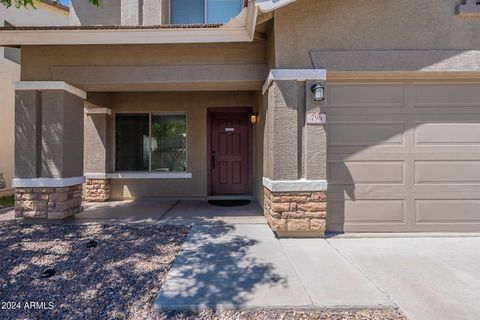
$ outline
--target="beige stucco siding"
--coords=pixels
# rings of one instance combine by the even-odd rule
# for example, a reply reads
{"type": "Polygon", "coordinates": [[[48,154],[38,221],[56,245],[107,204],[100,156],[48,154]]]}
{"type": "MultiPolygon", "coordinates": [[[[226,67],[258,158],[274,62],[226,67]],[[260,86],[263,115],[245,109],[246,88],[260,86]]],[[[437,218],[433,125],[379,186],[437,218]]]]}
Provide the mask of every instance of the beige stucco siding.
{"type": "Polygon", "coordinates": [[[456,49],[463,50],[480,48],[480,19],[471,18],[467,19],[456,16],[456,7],[464,1],[456,0],[404,0],[400,1],[382,0],[339,1],[331,0],[301,0],[275,11],[275,41],[276,51],[275,55],[277,67],[284,68],[312,68],[312,62],[309,52],[317,50],[327,51],[336,50],[404,50],[419,49],[423,50],[442,49],[456,49]]]}
{"type": "MultiPolygon", "coordinates": [[[[0,59],[0,119],[0,172],[2,172],[7,183],[7,187],[11,187],[11,181],[14,175],[14,105],[15,99],[13,85],[12,81],[20,78],[20,70],[19,65],[3,58],[0,59]]],[[[3,57],[3,48],[0,48],[0,53],[3,57]]]]}
{"type": "Polygon", "coordinates": [[[256,104],[253,108],[254,112],[258,113],[257,122],[253,127],[254,141],[254,190],[256,198],[258,203],[263,207],[263,180],[264,172],[263,174],[264,166],[263,162],[264,160],[264,148],[265,118],[265,114],[266,114],[264,106],[263,96],[261,92],[257,92],[254,98],[256,100],[256,104]]]}
{"type": "MultiPolygon", "coordinates": [[[[166,179],[122,180],[112,179],[111,184],[111,195],[112,199],[154,197],[207,197],[207,108],[218,107],[251,107],[257,109],[258,96],[256,92],[199,92],[193,93],[167,92],[163,93],[157,92],[144,92],[140,93],[113,93],[111,107],[114,114],[118,112],[138,112],[142,111],[151,112],[186,112],[187,122],[187,172],[192,173],[192,179],[166,179]]],[[[257,148],[256,156],[261,158],[261,151],[257,148]]],[[[255,160],[256,165],[261,166],[261,160],[255,160]]],[[[255,180],[257,184],[261,179],[257,176],[255,180]]],[[[115,121],[112,119],[112,128],[115,121]]],[[[261,175],[261,170],[256,174],[261,175]]],[[[255,189],[260,189],[257,185],[255,189]]],[[[114,153],[111,158],[114,159],[114,153]]]]}
{"type": "Polygon", "coordinates": [[[198,44],[150,45],[112,45],[90,46],[23,46],[23,57],[22,80],[53,80],[51,69],[54,66],[151,66],[194,65],[215,65],[230,64],[234,65],[245,64],[264,64],[266,60],[266,42],[255,42],[251,43],[198,44]]]}
{"type": "MultiPolygon", "coordinates": [[[[11,181],[14,176],[14,110],[15,96],[12,82],[20,80],[20,65],[16,63],[4,58],[4,48],[0,48],[0,172],[2,172],[7,184],[7,188],[11,188],[11,181]]],[[[13,6],[8,9],[0,5],[0,26],[4,25],[5,21],[16,26],[21,26],[68,25],[68,12],[52,6],[38,2],[35,9],[31,8],[26,8],[18,9],[13,6]]],[[[0,197],[5,193],[0,191],[0,197]]]]}

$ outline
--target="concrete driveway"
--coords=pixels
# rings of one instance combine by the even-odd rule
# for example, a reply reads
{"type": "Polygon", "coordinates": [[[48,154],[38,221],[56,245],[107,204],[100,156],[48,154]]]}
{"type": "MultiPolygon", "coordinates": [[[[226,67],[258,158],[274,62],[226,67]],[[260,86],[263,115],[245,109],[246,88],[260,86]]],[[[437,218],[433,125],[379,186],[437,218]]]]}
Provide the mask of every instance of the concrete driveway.
{"type": "Polygon", "coordinates": [[[470,319],[474,320],[480,318],[480,237],[457,237],[455,238],[402,238],[380,239],[331,239],[327,241],[356,268],[357,268],[402,309],[409,319],[418,320],[430,319],[435,320],[470,319]]]}
{"type": "Polygon", "coordinates": [[[154,304],[157,309],[214,308],[274,308],[297,307],[336,308],[386,308],[398,306],[412,320],[479,319],[480,306],[477,302],[480,294],[480,238],[473,237],[437,238],[383,238],[275,239],[266,225],[197,225],[193,229],[169,274],[154,304]]]}

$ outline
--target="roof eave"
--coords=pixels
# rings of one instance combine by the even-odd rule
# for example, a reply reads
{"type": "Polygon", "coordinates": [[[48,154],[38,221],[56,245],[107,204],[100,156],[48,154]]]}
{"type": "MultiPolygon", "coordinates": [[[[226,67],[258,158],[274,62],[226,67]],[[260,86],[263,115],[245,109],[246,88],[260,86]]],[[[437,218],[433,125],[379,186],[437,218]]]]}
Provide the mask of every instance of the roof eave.
{"type": "Polygon", "coordinates": [[[255,0],[255,4],[259,9],[261,12],[266,13],[271,12],[278,9],[282,7],[290,4],[296,1],[297,0],[255,0]]]}
{"type": "Polygon", "coordinates": [[[100,28],[98,29],[86,28],[31,29],[8,29],[0,30],[0,46],[45,45],[74,45],[129,44],[168,44],[191,43],[210,43],[251,42],[254,38],[258,8],[254,3],[249,1],[246,9],[245,22],[242,26],[234,27],[227,25],[215,27],[185,28],[120,28],[116,29],[100,28]]]}
{"type": "Polygon", "coordinates": [[[60,30],[0,30],[0,46],[37,45],[83,45],[106,44],[164,44],[187,43],[204,43],[227,42],[245,42],[250,41],[250,37],[245,28],[196,28],[194,29],[119,29],[107,30],[103,29],[95,30],[60,30]]]}

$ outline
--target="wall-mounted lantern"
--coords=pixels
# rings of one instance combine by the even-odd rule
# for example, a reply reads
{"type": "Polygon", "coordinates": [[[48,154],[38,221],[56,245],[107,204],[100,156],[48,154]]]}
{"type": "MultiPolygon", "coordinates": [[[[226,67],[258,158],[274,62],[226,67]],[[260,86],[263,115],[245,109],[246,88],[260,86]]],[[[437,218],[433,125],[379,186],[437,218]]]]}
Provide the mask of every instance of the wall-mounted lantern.
{"type": "Polygon", "coordinates": [[[250,116],[250,120],[252,124],[256,124],[258,120],[258,112],[256,113],[252,113],[250,116]]]}
{"type": "Polygon", "coordinates": [[[324,101],[325,99],[325,87],[321,84],[323,83],[315,83],[311,88],[312,93],[313,91],[314,97],[314,101],[324,101]]]}

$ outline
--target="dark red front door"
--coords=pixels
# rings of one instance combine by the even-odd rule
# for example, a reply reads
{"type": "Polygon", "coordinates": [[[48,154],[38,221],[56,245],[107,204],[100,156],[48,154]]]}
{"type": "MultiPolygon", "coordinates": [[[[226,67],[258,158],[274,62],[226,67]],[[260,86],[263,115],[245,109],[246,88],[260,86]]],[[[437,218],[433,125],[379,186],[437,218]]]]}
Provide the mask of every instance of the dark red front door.
{"type": "Polygon", "coordinates": [[[245,195],[251,193],[250,182],[251,166],[249,116],[249,112],[210,112],[210,144],[209,148],[210,154],[210,190],[211,195],[245,195]]]}

